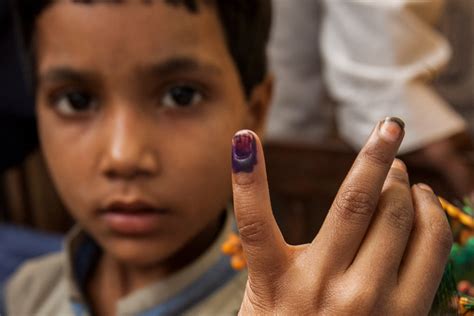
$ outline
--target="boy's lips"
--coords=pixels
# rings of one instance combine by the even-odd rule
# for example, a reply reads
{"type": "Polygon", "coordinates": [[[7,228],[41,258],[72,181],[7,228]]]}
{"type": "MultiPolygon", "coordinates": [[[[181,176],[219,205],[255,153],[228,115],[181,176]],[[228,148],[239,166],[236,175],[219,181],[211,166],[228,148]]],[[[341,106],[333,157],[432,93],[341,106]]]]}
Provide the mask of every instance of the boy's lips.
{"type": "Polygon", "coordinates": [[[167,209],[156,207],[148,203],[140,201],[133,201],[131,202],[113,202],[101,210],[100,215],[109,229],[120,234],[133,235],[143,235],[152,233],[158,229],[161,224],[163,216],[167,213],[167,209]]]}

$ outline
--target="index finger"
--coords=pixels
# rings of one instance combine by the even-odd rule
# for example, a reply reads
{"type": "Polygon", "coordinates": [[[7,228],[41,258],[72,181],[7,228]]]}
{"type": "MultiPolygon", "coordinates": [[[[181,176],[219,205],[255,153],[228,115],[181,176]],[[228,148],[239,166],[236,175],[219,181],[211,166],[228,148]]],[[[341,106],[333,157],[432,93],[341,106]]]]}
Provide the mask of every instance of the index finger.
{"type": "Polygon", "coordinates": [[[284,263],[286,244],[273,216],[270,200],[262,145],[257,135],[249,130],[243,130],[236,133],[232,141],[232,178],[234,209],[235,216],[248,266],[249,277],[253,282],[264,281],[266,287],[267,283],[263,280],[267,277],[271,278],[272,274],[279,273],[275,270],[284,263]]]}
{"type": "Polygon", "coordinates": [[[383,185],[395,157],[404,135],[404,123],[400,118],[388,117],[377,125],[366,144],[357,157],[352,167],[340,188],[320,231],[313,242],[312,246],[317,252],[321,264],[337,269],[347,269],[353,260],[365,235],[377,205],[383,185]]]}

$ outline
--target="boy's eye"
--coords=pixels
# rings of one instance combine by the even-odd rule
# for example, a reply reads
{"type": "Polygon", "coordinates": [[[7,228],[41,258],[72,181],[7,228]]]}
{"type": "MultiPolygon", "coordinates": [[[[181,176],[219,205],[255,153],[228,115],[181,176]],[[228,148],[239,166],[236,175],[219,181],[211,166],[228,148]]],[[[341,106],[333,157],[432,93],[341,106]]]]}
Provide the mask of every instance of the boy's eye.
{"type": "Polygon", "coordinates": [[[62,94],[57,97],[55,101],[55,107],[61,114],[66,115],[83,114],[91,111],[95,109],[95,101],[92,95],[86,92],[75,91],[71,91],[62,94]]]}
{"type": "Polygon", "coordinates": [[[194,105],[202,101],[202,95],[195,87],[184,85],[179,86],[175,86],[170,88],[163,97],[162,102],[163,105],[169,107],[186,107],[194,105]]]}

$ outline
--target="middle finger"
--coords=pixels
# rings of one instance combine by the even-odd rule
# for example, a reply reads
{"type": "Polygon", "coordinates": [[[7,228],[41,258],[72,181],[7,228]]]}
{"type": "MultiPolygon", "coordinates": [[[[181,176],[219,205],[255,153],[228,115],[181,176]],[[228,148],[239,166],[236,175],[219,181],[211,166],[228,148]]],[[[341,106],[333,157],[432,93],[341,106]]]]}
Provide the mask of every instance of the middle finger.
{"type": "Polygon", "coordinates": [[[388,118],[378,124],[364,147],[359,154],[352,168],[340,188],[320,231],[311,245],[315,257],[319,258],[318,263],[324,270],[345,271],[353,261],[367,230],[378,202],[379,197],[388,172],[400,145],[404,134],[404,123],[398,118],[388,118]]]}

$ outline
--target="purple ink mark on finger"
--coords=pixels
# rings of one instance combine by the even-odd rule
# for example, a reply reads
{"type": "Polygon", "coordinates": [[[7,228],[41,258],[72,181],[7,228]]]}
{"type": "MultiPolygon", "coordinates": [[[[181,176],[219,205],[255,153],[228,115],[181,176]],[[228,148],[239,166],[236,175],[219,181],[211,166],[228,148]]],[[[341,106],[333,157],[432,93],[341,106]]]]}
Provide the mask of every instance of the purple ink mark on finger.
{"type": "Polygon", "coordinates": [[[235,173],[243,172],[250,173],[253,171],[254,167],[257,163],[257,156],[256,141],[252,133],[246,131],[240,132],[234,136],[232,143],[232,168],[235,173]]]}

